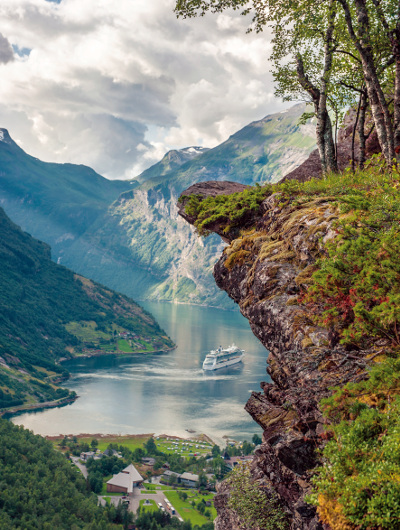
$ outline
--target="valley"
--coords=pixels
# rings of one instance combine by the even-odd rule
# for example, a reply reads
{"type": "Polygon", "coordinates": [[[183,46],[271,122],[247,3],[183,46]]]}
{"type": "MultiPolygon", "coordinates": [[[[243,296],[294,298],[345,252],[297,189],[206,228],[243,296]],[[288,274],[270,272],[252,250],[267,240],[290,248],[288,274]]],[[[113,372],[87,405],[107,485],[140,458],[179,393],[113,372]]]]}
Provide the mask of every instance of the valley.
{"type": "Polygon", "coordinates": [[[197,237],[193,228],[179,217],[176,202],[182,191],[191,184],[208,179],[217,180],[230,180],[247,184],[274,182],[299,165],[308,155],[315,145],[313,124],[299,126],[297,122],[305,109],[304,105],[297,105],[287,111],[271,115],[250,124],[213,149],[189,148],[167,153],[161,161],[131,181],[112,181],[105,179],[89,168],[70,164],[47,164],[27,155],[11,138],[8,132],[3,129],[3,139],[0,143],[0,201],[10,218],[34,236],[50,244],[52,248],[52,259],[91,279],[138,300],[170,301],[234,309],[234,305],[224,293],[216,287],[212,275],[212,267],[225,246],[215,235],[203,241],[197,237]]]}

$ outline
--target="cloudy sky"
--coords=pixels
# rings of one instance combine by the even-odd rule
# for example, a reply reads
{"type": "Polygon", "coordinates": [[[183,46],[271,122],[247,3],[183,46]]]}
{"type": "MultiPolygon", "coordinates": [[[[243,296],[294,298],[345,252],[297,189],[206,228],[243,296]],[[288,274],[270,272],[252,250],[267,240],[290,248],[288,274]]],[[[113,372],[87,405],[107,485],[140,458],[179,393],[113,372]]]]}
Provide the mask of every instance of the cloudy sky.
{"type": "Polygon", "coordinates": [[[30,154],[47,161],[87,164],[108,178],[130,178],[161,158],[168,149],[197,145],[213,147],[248,123],[284,108],[284,104],[274,98],[268,56],[269,48],[268,35],[245,34],[249,21],[235,13],[229,13],[188,20],[177,19],[173,12],[174,0],[0,0],[0,126],[8,129],[13,139],[30,154]]]}

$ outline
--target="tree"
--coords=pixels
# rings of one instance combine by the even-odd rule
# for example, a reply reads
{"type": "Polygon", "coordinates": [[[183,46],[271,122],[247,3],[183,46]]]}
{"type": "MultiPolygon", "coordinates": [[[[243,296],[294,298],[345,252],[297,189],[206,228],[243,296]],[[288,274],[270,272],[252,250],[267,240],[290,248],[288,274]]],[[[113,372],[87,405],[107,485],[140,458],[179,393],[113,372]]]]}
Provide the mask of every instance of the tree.
{"type": "Polygon", "coordinates": [[[94,438],[94,439],[91,440],[91,448],[93,451],[97,451],[96,450],[98,446],[98,440],[94,438]]]}
{"type": "Polygon", "coordinates": [[[255,446],[260,445],[262,442],[262,440],[258,434],[254,434],[252,438],[252,441],[255,446]]]}
{"type": "Polygon", "coordinates": [[[153,438],[152,437],[148,439],[144,445],[145,445],[146,453],[149,455],[154,455],[158,452],[156,444],[153,438]]]}
{"type": "Polygon", "coordinates": [[[208,481],[206,474],[202,471],[199,474],[198,482],[197,484],[199,489],[203,489],[207,487],[208,481]]]}
{"type": "Polygon", "coordinates": [[[317,2],[313,0],[301,0],[294,2],[287,0],[177,0],[175,12],[184,18],[204,15],[208,11],[219,13],[230,8],[235,10],[242,9],[242,14],[253,14],[250,30],[261,31],[268,25],[273,33],[273,45],[274,75],[278,84],[277,93],[289,100],[295,98],[302,91],[307,94],[314,106],[314,114],[317,118],[317,141],[323,172],[337,170],[329,108],[338,115],[340,104],[353,103],[354,95],[348,100],[349,89],[360,93],[358,116],[361,147],[360,159],[362,164],[365,135],[363,114],[368,102],[381,148],[387,164],[391,165],[395,156],[395,147],[400,144],[400,3],[392,0],[324,0],[317,2]],[[362,82],[351,86],[344,80],[353,64],[362,75],[362,82]],[[336,83],[335,75],[342,78],[342,82],[336,83]]]}
{"type": "Polygon", "coordinates": [[[212,448],[212,453],[213,457],[216,457],[220,455],[221,453],[220,447],[218,445],[214,445],[212,448]]]}

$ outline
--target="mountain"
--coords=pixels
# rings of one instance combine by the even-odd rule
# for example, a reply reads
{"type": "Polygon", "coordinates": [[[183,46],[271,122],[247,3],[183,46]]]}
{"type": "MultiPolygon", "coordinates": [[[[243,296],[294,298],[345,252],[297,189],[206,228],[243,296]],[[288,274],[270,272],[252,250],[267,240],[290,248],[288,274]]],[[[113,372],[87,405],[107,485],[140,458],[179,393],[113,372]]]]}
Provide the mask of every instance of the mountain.
{"type": "Polygon", "coordinates": [[[176,202],[181,192],[191,184],[205,180],[227,180],[249,184],[276,181],[303,161],[314,147],[314,125],[298,126],[298,121],[305,108],[299,104],[289,110],[269,116],[245,127],[222,144],[199,154],[176,168],[165,171],[170,153],[161,165],[154,166],[138,177],[139,186],[122,194],[79,240],[72,245],[69,254],[65,256],[64,263],[114,288],[121,290],[136,298],[144,299],[172,300],[233,308],[232,304],[225,294],[216,287],[212,277],[212,268],[224,245],[216,235],[204,240],[197,238],[193,229],[178,216],[176,202]]]}
{"type": "Polygon", "coordinates": [[[196,147],[192,146],[178,150],[172,150],[166,153],[160,162],[153,165],[144,171],[130,183],[133,184],[142,183],[153,178],[163,176],[169,172],[178,169],[180,166],[201,154],[205,153],[209,149],[201,147],[196,147]]]}
{"type": "Polygon", "coordinates": [[[104,351],[149,352],[173,348],[173,343],[160,328],[151,315],[125,296],[116,293],[53,262],[50,257],[50,246],[31,237],[12,222],[0,207],[0,409],[45,402],[69,397],[69,390],[57,388],[56,383],[68,376],[68,372],[58,364],[61,359],[104,351]]]}
{"type": "Polygon", "coordinates": [[[11,218],[32,234],[52,245],[53,259],[84,275],[137,299],[163,300],[211,305],[229,308],[233,306],[226,294],[217,289],[211,275],[212,267],[224,245],[215,235],[204,241],[197,238],[193,229],[178,216],[176,201],[182,191],[193,183],[206,180],[229,180],[248,184],[276,181],[304,161],[315,145],[313,125],[299,126],[298,121],[304,110],[304,105],[297,105],[288,110],[268,116],[247,126],[213,149],[194,147],[169,152],[163,159],[130,182],[108,181],[88,168],[69,164],[46,164],[28,155],[14,143],[3,128],[4,137],[0,143],[0,199],[11,218]]]}
{"type": "Polygon", "coordinates": [[[0,129],[0,203],[13,220],[36,237],[45,241],[51,245],[56,256],[62,253],[72,241],[81,235],[120,193],[132,185],[125,181],[110,181],[96,173],[93,169],[82,165],[49,163],[43,162],[25,153],[12,139],[6,129],[0,129]]]}

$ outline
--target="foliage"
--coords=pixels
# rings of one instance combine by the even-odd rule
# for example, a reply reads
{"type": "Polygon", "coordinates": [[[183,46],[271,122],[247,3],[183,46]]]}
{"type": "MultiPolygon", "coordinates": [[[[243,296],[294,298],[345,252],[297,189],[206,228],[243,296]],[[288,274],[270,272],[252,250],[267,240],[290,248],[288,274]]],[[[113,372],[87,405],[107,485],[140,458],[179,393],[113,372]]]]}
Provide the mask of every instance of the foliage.
{"type": "Polygon", "coordinates": [[[185,211],[188,215],[195,218],[195,227],[200,235],[206,236],[211,233],[209,227],[216,222],[227,224],[224,230],[227,233],[236,228],[245,226],[249,223],[253,223],[252,213],[257,212],[261,203],[271,192],[272,186],[268,185],[261,187],[257,183],[255,187],[250,187],[241,192],[237,192],[229,195],[219,195],[203,199],[201,195],[181,196],[179,200],[182,202],[186,200],[185,211]]]}
{"type": "Polygon", "coordinates": [[[81,473],[61,454],[53,449],[50,442],[21,427],[16,426],[6,420],[0,420],[0,527],[11,530],[19,528],[64,529],[78,528],[107,530],[116,527],[110,523],[109,512],[97,506],[97,497],[87,491],[86,483],[81,473]]]}
{"type": "Polygon", "coordinates": [[[330,328],[341,337],[341,342],[355,346],[366,346],[371,340],[384,339],[388,346],[397,348],[400,344],[400,268],[397,257],[400,251],[400,176],[397,171],[380,173],[381,168],[379,164],[354,175],[347,174],[347,182],[342,182],[343,190],[336,197],[340,212],[345,215],[335,226],[337,235],[334,240],[326,245],[327,255],[317,262],[318,269],[312,277],[312,283],[302,300],[309,308],[311,314],[317,314],[314,318],[315,322],[330,328]]]}
{"type": "Polygon", "coordinates": [[[357,384],[349,384],[335,392],[330,398],[323,401],[322,406],[325,416],[333,423],[329,428],[328,436],[332,437],[323,450],[324,466],[319,468],[314,479],[314,491],[309,500],[318,506],[318,512],[323,522],[327,523],[335,530],[342,528],[373,529],[389,530],[400,525],[400,359],[388,359],[384,362],[373,366],[368,380],[357,384]]]}
{"type": "MultiPolygon", "coordinates": [[[[400,93],[397,89],[400,81],[400,70],[394,66],[400,59],[400,13],[397,2],[393,0],[384,2],[376,1],[326,0],[317,3],[311,0],[301,0],[296,2],[277,0],[176,0],[175,13],[183,18],[201,16],[207,12],[220,13],[228,9],[239,10],[245,15],[252,14],[251,30],[262,31],[267,26],[272,34],[272,57],[275,68],[275,79],[278,83],[277,93],[287,99],[294,99],[305,96],[314,103],[317,120],[316,134],[323,174],[330,168],[337,172],[336,163],[325,163],[332,153],[332,130],[327,108],[332,108],[338,115],[341,106],[354,102],[354,92],[362,93],[365,108],[366,98],[374,109],[372,116],[386,162],[389,168],[395,156],[394,147],[400,136],[399,116],[400,112],[400,93]],[[393,115],[388,109],[393,104],[393,115]]],[[[365,136],[364,127],[360,138],[365,136]]]]}
{"type": "Polygon", "coordinates": [[[287,519],[272,490],[262,490],[256,483],[252,481],[249,466],[244,464],[238,464],[226,480],[226,484],[230,485],[230,495],[228,504],[237,514],[242,524],[248,529],[257,528],[261,528],[264,530],[276,530],[288,528],[287,519]]]}

